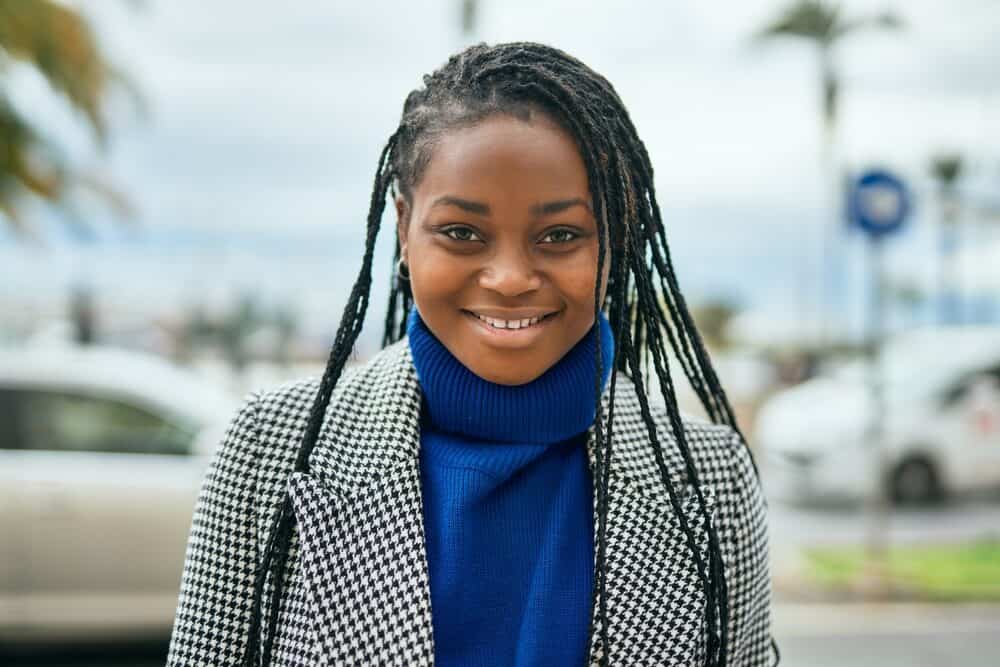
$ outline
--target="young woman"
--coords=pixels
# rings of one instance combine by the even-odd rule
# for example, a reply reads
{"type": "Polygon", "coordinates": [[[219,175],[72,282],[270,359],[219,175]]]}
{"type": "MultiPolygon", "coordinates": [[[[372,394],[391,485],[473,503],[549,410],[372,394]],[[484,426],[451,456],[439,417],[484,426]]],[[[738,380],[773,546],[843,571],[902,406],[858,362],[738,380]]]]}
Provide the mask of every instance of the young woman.
{"type": "Polygon", "coordinates": [[[608,81],[565,52],[532,42],[473,46],[453,56],[406,98],[399,126],[382,151],[375,177],[362,268],[348,300],[324,374],[252,395],[235,417],[208,471],[194,516],[168,662],[172,665],[436,664],[441,665],[767,665],[778,660],[770,632],[770,586],[765,508],[755,466],[678,288],[655,195],[651,162],[622,102],[608,81]],[[376,237],[389,195],[397,212],[396,274],[389,302],[382,350],[357,370],[342,372],[367,312],[376,237]],[[679,415],[668,365],[669,345],[712,421],[679,415]],[[655,374],[663,402],[647,395],[648,378],[655,374]]]}

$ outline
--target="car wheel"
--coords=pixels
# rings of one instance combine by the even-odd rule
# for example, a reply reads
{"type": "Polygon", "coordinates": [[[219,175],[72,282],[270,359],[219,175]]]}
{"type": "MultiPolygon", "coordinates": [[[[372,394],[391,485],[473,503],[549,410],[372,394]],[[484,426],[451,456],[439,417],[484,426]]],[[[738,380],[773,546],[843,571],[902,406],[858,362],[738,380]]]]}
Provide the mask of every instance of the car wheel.
{"type": "Polygon", "coordinates": [[[911,458],[903,461],[896,466],[890,477],[890,494],[893,501],[897,504],[928,504],[942,501],[943,494],[938,473],[934,464],[923,458],[911,458]]]}

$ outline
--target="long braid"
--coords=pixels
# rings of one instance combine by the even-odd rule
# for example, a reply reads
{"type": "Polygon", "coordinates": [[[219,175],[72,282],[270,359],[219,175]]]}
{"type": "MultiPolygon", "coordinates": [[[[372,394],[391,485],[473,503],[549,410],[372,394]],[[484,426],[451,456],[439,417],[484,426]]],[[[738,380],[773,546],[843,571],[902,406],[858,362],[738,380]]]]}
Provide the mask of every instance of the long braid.
{"type": "MultiPolygon", "coordinates": [[[[596,592],[600,599],[599,615],[593,615],[601,619],[601,638],[603,645],[602,664],[607,665],[609,661],[610,649],[610,642],[608,634],[607,594],[606,589],[607,573],[606,560],[606,529],[609,498],[610,474],[612,459],[612,441],[614,410],[615,404],[613,399],[609,406],[607,426],[608,437],[603,454],[598,459],[599,482],[598,535],[597,572],[599,587],[596,592]]],[[[631,246],[627,242],[623,244],[625,257],[617,257],[609,277],[609,292],[616,285],[623,285],[627,280],[627,263],[631,246]]],[[[625,313],[625,300],[617,299],[609,317],[615,340],[622,339],[626,322],[625,313]]],[[[595,354],[597,360],[598,378],[602,377],[602,359],[599,341],[595,354]]],[[[599,383],[596,394],[597,417],[598,423],[601,418],[601,388],[599,383]]],[[[603,306],[599,302],[599,286],[595,290],[595,326],[599,332],[596,321],[597,311],[603,306]]],[[[617,373],[612,372],[610,384],[610,396],[615,396],[617,373]]],[[[604,235],[603,225],[599,221],[599,238],[603,239],[604,235]]],[[[602,263],[599,259],[598,277],[602,275],[601,270],[602,263]]],[[[623,358],[622,353],[616,349],[616,357],[623,358]]],[[[599,257],[603,259],[604,250],[601,246],[599,257]]],[[[629,230],[625,227],[624,236],[629,237],[629,230]]],[[[601,450],[599,439],[596,444],[597,450],[601,450]]],[[[612,368],[617,370],[617,365],[613,363],[612,368]]],[[[594,630],[591,626],[591,637],[594,630]]]]}
{"type": "MultiPolygon", "coordinates": [[[[709,655],[719,648],[714,626],[717,605],[720,618],[725,618],[725,598],[722,594],[719,574],[711,564],[707,576],[705,566],[695,543],[693,534],[687,526],[684,513],[680,511],[675,495],[671,495],[671,502],[675,507],[703,582],[707,582],[707,618],[709,630],[709,655]]],[[[678,440],[678,448],[684,460],[687,474],[699,501],[710,538],[710,553],[714,560],[719,547],[714,529],[709,521],[697,473],[687,445],[676,401],[667,400],[668,415],[674,435],[678,440]]],[[[652,354],[652,360],[664,396],[676,396],[660,334],[660,326],[647,326],[648,335],[648,347],[652,354]]],[[[655,433],[655,427],[644,396],[640,396],[640,403],[644,406],[643,415],[653,446],[655,458],[664,484],[670,490],[669,472],[666,466],[661,445],[655,433]]],[[[650,300],[650,287],[646,273],[641,267],[634,267],[637,279],[640,313],[642,317],[651,317],[654,307],[650,300]]]]}
{"type": "MultiPolygon", "coordinates": [[[[412,304],[413,298],[408,279],[394,273],[391,283],[390,295],[384,325],[382,343],[383,348],[405,335],[406,325],[406,316],[412,304]]],[[[394,244],[393,261],[394,272],[401,257],[401,247],[400,242],[397,237],[394,244]]],[[[394,199],[397,195],[395,173],[393,171],[393,177],[390,181],[389,192],[394,199]]]]}
{"type": "MultiPolygon", "coordinates": [[[[412,205],[412,193],[443,134],[499,113],[528,120],[537,112],[552,118],[575,138],[586,170],[598,232],[599,253],[594,298],[597,373],[594,388],[595,485],[597,493],[597,548],[588,647],[595,646],[594,635],[599,628],[602,664],[607,664],[610,656],[606,565],[607,529],[617,373],[611,373],[609,410],[605,423],[601,399],[602,356],[597,316],[607,307],[616,345],[612,369],[623,372],[634,384],[657,468],[704,589],[708,635],[706,665],[726,666],[728,600],[725,570],[719,543],[687,442],[668,365],[667,346],[672,350],[711,421],[739,428],[679,289],[655,193],[652,164],[624,106],[610,82],[567,53],[539,44],[523,42],[490,46],[480,43],[450,57],[441,68],[423,77],[423,86],[407,94],[400,123],[381,154],[370,204],[364,262],[343,316],[296,460],[296,470],[305,470],[334,388],[363,323],[371,284],[371,260],[387,192],[398,193],[412,205]],[[676,447],[683,460],[688,486],[693,490],[708,538],[708,562],[703,558],[672,479],[648,399],[648,381],[656,375],[676,447]],[[610,268],[605,303],[600,303],[600,280],[610,248],[610,268]]],[[[286,495],[275,514],[254,587],[254,610],[244,665],[256,664],[261,613],[260,602],[268,574],[272,583],[263,663],[269,664],[294,518],[286,495]]],[[[413,297],[409,283],[394,275],[384,325],[382,347],[402,339],[413,297]]],[[[394,264],[401,255],[397,237],[393,256],[394,264]]]]}
{"type": "MultiPolygon", "coordinates": [[[[601,350],[601,328],[597,319],[597,312],[600,308],[600,286],[607,243],[605,233],[607,216],[605,207],[597,219],[599,248],[594,298],[595,318],[594,322],[596,370],[595,379],[595,427],[594,432],[598,474],[598,555],[595,576],[597,584],[595,591],[599,606],[599,614],[590,616],[600,618],[601,641],[604,648],[602,664],[607,666],[609,653],[609,643],[606,587],[607,573],[605,553],[607,515],[609,502],[609,476],[603,473],[610,470],[612,450],[611,433],[614,403],[609,407],[608,428],[608,438],[604,441],[602,427],[602,406],[601,402],[603,369],[603,356],[601,350]]],[[[587,634],[592,637],[594,628],[592,623],[587,634]]],[[[612,372],[611,385],[614,390],[615,380],[612,372]]]]}
{"type": "MultiPolygon", "coordinates": [[[[716,607],[723,602],[717,599],[719,593],[717,580],[706,569],[692,532],[686,524],[686,518],[673,490],[661,445],[655,431],[655,426],[646,404],[645,397],[641,393],[639,402],[644,406],[643,417],[653,445],[654,455],[663,482],[671,493],[671,502],[680,521],[703,583],[706,587],[706,601],[710,643],[710,656],[715,646],[714,626],[716,607]]],[[[655,323],[647,322],[648,346],[664,398],[669,396],[673,399],[676,395],[671,377],[661,336],[661,328],[655,323]]],[[[675,399],[666,401],[672,429],[678,441],[678,448],[684,460],[688,476],[698,494],[698,499],[703,511],[703,517],[711,530],[696,471],[688,449],[675,399]]],[[[636,277],[640,317],[652,318],[656,305],[653,301],[649,277],[641,264],[633,260],[633,272],[636,277]]]]}
{"type": "MultiPolygon", "coordinates": [[[[719,663],[725,665],[726,623],[728,612],[728,596],[726,592],[726,584],[716,532],[705,516],[710,545],[710,578],[715,594],[721,621],[717,647],[709,646],[709,657],[716,647],[719,651],[719,663]]],[[[678,347],[670,326],[652,326],[648,345],[661,386],[672,395],[676,395],[669,374],[669,367],[662,352],[661,330],[665,330],[676,353],[678,347]]],[[[637,291],[640,297],[640,312],[647,314],[662,315],[657,303],[649,303],[652,290],[648,288],[646,267],[643,263],[634,262],[639,287],[637,291]],[[641,306],[641,301],[646,301],[646,309],[641,306]]],[[[705,506],[696,470],[685,443],[679,448],[684,458],[686,466],[701,506],[705,506]]],[[[684,440],[684,434],[675,402],[667,401],[670,419],[674,430],[680,440],[684,440]]],[[[710,639],[714,639],[714,606],[708,602],[708,619],[710,639]]],[[[654,437],[657,460],[662,476],[668,474],[663,463],[658,440],[654,437]]],[[[651,176],[651,169],[642,169],[641,176],[651,176]]],[[[662,232],[663,224],[653,224],[652,228],[662,232]]],[[[654,244],[653,263],[655,267],[656,248],[654,244]]],[[[633,146],[639,141],[636,136],[633,146]]],[[[711,413],[717,419],[717,413],[711,413]]],[[[700,383],[691,381],[696,386],[700,383]]],[[[650,191],[653,184],[649,183],[650,191]]]]}
{"type": "MultiPolygon", "coordinates": [[[[368,218],[365,250],[361,270],[349,297],[335,339],[295,460],[294,471],[299,472],[308,470],[308,460],[317,439],[333,391],[362,328],[370,293],[372,262],[375,244],[385,204],[385,197],[392,173],[385,171],[396,145],[397,134],[393,134],[387,142],[379,159],[368,218]]],[[[260,656],[264,665],[270,664],[284,582],[284,573],[294,516],[291,507],[291,500],[286,491],[275,514],[261,564],[255,577],[250,626],[242,664],[249,667],[255,664],[260,656]],[[268,629],[261,652],[259,632],[261,618],[264,613],[261,604],[267,573],[270,573],[272,590],[267,605],[268,629]]]]}

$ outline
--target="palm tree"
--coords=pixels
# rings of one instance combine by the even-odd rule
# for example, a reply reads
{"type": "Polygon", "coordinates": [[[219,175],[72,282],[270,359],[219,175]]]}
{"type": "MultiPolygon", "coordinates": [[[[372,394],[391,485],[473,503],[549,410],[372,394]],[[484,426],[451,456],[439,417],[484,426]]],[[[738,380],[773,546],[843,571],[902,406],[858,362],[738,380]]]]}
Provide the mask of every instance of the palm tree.
{"type": "MultiPolygon", "coordinates": [[[[897,29],[902,27],[902,21],[897,15],[887,12],[862,16],[844,16],[839,2],[828,2],[824,0],[797,0],[754,34],[754,43],[770,42],[776,39],[790,37],[805,41],[810,44],[817,58],[817,70],[820,81],[820,113],[822,137],[821,148],[821,160],[826,186],[833,194],[833,202],[839,201],[840,181],[836,174],[834,153],[841,85],[834,57],[834,49],[848,37],[872,29],[897,29]]],[[[830,278],[834,247],[830,237],[835,228],[822,232],[822,303],[825,311],[827,288],[826,281],[830,278]]],[[[824,316],[824,338],[827,329],[824,316]]]]}
{"type": "Polygon", "coordinates": [[[478,20],[479,9],[477,0],[460,0],[460,11],[461,17],[460,22],[462,35],[466,37],[471,37],[476,33],[478,20]]]}
{"type": "Polygon", "coordinates": [[[929,167],[930,172],[937,184],[937,193],[940,219],[939,234],[938,292],[939,322],[944,323],[953,323],[960,320],[961,306],[961,292],[956,284],[957,268],[954,264],[959,237],[958,227],[960,203],[957,186],[963,170],[963,159],[958,153],[943,153],[932,157],[929,167]]]}
{"type": "Polygon", "coordinates": [[[98,193],[118,214],[129,214],[131,206],[124,197],[95,174],[75,169],[15,105],[9,97],[6,76],[11,64],[20,63],[35,67],[59,94],[83,116],[99,148],[106,148],[108,140],[104,103],[113,84],[129,92],[135,101],[142,102],[127,78],[105,59],[87,22],[77,11],[57,0],[0,0],[0,220],[22,238],[33,236],[31,226],[22,211],[26,201],[33,197],[47,201],[66,214],[63,219],[78,232],[87,232],[86,224],[74,214],[72,196],[78,188],[98,193]]]}

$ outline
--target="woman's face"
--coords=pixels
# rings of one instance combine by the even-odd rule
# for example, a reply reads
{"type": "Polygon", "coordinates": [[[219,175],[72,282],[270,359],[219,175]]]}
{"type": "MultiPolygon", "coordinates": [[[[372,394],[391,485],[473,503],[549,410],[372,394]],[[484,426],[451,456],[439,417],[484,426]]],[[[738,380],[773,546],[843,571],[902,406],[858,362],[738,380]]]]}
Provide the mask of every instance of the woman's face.
{"type": "MultiPolygon", "coordinates": [[[[585,167],[572,136],[544,115],[536,113],[528,122],[505,115],[493,115],[473,126],[449,131],[439,140],[419,182],[412,190],[412,209],[401,195],[396,198],[401,255],[408,264],[414,301],[427,327],[460,362],[483,379],[510,386],[531,382],[564,356],[593,326],[598,240],[585,167]]],[[[606,255],[600,294],[603,304],[611,258],[606,255]]]]}

